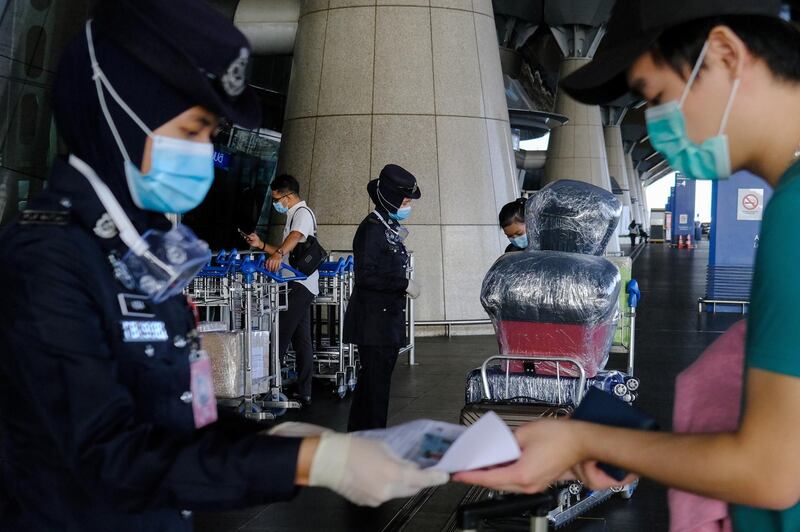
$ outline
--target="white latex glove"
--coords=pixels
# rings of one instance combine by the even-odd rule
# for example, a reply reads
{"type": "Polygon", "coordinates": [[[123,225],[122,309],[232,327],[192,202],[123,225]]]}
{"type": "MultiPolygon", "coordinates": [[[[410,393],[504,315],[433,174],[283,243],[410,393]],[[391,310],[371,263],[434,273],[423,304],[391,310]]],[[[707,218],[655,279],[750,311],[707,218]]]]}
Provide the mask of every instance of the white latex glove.
{"type": "Polygon", "coordinates": [[[326,433],[333,432],[333,430],[329,428],[307,423],[299,422],[284,422],[268,430],[267,434],[272,436],[302,438],[309,437],[316,437],[326,433]]]}
{"type": "Polygon", "coordinates": [[[421,293],[421,288],[419,284],[413,280],[409,280],[406,292],[412,299],[418,298],[421,293]]]}
{"type": "Polygon", "coordinates": [[[355,436],[351,434],[323,433],[311,466],[309,485],[328,488],[336,492],[355,504],[374,507],[394,498],[410,497],[422,489],[447,483],[450,476],[444,472],[430,469],[422,470],[416,464],[399,458],[385,443],[355,436]]]}

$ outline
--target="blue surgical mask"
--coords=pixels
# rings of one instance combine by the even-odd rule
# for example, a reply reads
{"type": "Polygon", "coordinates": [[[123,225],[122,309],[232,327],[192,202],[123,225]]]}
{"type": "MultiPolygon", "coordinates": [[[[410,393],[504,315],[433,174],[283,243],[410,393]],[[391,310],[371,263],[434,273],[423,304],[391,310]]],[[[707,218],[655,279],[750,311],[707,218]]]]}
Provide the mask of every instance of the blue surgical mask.
{"type": "Polygon", "coordinates": [[[280,203],[280,201],[274,201],[273,203],[273,207],[277,213],[283,214],[287,213],[289,209],[280,203]]]}
{"type": "Polygon", "coordinates": [[[214,180],[213,154],[213,144],[196,142],[157,135],[152,135],[151,168],[145,175],[129,160],[125,160],[125,171],[128,184],[134,203],[142,209],[165,213],[184,213],[197,207],[205,197],[214,180]]]}
{"type": "Polygon", "coordinates": [[[732,90],[722,118],[718,134],[699,144],[694,143],[687,135],[685,117],[682,111],[682,107],[702,65],[708,48],[708,42],[706,42],[696,63],[679,102],[673,101],[647,109],[645,114],[650,142],[656,150],[664,155],[672,168],[691,179],[704,180],[727,179],[732,173],[728,137],[724,134],[730,113],[740,82],[738,78],[734,81],[732,90]]]}
{"type": "Polygon", "coordinates": [[[526,249],[528,246],[528,239],[527,234],[523,234],[515,237],[509,237],[509,241],[518,248],[522,249],[526,249]]]}
{"type": "Polygon", "coordinates": [[[96,91],[103,113],[118,147],[125,161],[124,168],[130,193],[135,204],[142,209],[165,213],[184,213],[198,206],[206,196],[214,178],[213,147],[211,143],[194,142],[154,134],[116,92],[97,62],[93,42],[90,19],[85,27],[89,52],[93,71],[96,91]],[[108,109],[105,96],[106,92],[152,140],[151,167],[147,174],[143,174],[131,160],[108,109]]]}
{"type": "Polygon", "coordinates": [[[389,216],[393,219],[397,221],[402,221],[406,219],[410,216],[412,209],[411,207],[403,207],[398,209],[396,213],[389,213],[389,216]]]}

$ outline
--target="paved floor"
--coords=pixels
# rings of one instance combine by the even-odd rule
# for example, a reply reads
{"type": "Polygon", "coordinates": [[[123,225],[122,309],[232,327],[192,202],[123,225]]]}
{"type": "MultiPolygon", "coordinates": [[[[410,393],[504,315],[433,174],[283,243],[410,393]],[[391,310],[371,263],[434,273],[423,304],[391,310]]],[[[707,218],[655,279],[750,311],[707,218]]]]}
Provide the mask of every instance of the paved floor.
{"type": "MultiPolygon", "coordinates": [[[[703,295],[708,251],[706,246],[692,251],[672,249],[662,245],[650,245],[645,248],[634,265],[634,275],[638,278],[643,296],[637,327],[637,373],[643,383],[637,405],[657,417],[662,427],[670,428],[674,376],[695,359],[702,350],[741,316],[731,315],[697,315],[696,299],[703,295]]],[[[418,367],[400,363],[394,374],[389,424],[395,424],[422,417],[456,422],[463,403],[464,375],[488,354],[497,352],[494,337],[422,338],[418,343],[418,367]]],[[[374,510],[358,508],[323,490],[304,490],[294,501],[234,512],[197,515],[195,528],[199,532],[250,532],[351,531],[366,532],[392,530],[391,521],[405,501],[394,501],[374,510]]],[[[667,530],[668,518],[664,488],[644,480],[630,502],[616,498],[601,505],[588,515],[565,528],[571,531],[657,532],[667,530]]],[[[441,530],[465,490],[462,486],[450,485],[437,491],[405,530],[416,532],[441,530]]],[[[350,401],[334,399],[327,389],[321,386],[315,389],[314,405],[306,412],[290,415],[294,419],[325,425],[344,430],[350,401]]]]}

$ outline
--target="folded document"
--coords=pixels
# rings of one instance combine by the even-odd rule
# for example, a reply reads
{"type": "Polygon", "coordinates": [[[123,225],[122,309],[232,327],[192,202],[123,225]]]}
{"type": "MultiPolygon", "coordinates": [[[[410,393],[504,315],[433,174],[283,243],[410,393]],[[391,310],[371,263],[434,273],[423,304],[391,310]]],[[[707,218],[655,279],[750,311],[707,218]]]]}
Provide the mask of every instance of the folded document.
{"type": "Polygon", "coordinates": [[[384,441],[402,458],[415,462],[423,468],[434,468],[450,473],[480,469],[517,460],[520,455],[520,449],[510,429],[496,413],[490,411],[474,424],[469,427],[431,420],[418,420],[386,429],[357,432],[359,436],[384,441]]]}

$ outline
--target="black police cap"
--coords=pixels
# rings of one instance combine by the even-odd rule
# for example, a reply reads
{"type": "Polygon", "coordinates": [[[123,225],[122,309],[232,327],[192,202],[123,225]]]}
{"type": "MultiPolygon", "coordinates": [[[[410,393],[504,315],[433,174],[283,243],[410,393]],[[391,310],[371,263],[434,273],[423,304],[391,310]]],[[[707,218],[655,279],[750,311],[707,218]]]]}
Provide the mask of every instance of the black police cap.
{"type": "Polygon", "coordinates": [[[400,166],[393,164],[387,164],[381,171],[378,179],[381,191],[390,191],[407,198],[418,199],[421,197],[421,192],[418,186],[415,176],[400,166]]]}
{"type": "Polygon", "coordinates": [[[688,22],[720,16],[742,15],[778,17],[781,10],[781,0],[617,0],[607,27],[607,32],[592,61],[560,81],[560,85],[574,99],[589,104],[602,104],[614,101],[628,92],[626,72],[636,60],[653,46],[664,31],[688,22]]]}
{"type": "Polygon", "coordinates": [[[248,85],[251,48],[246,38],[232,23],[203,0],[102,0],[93,11],[93,27],[146,66],[168,85],[210,111],[245,127],[257,127],[262,120],[259,100],[253,89],[248,85]]]}

